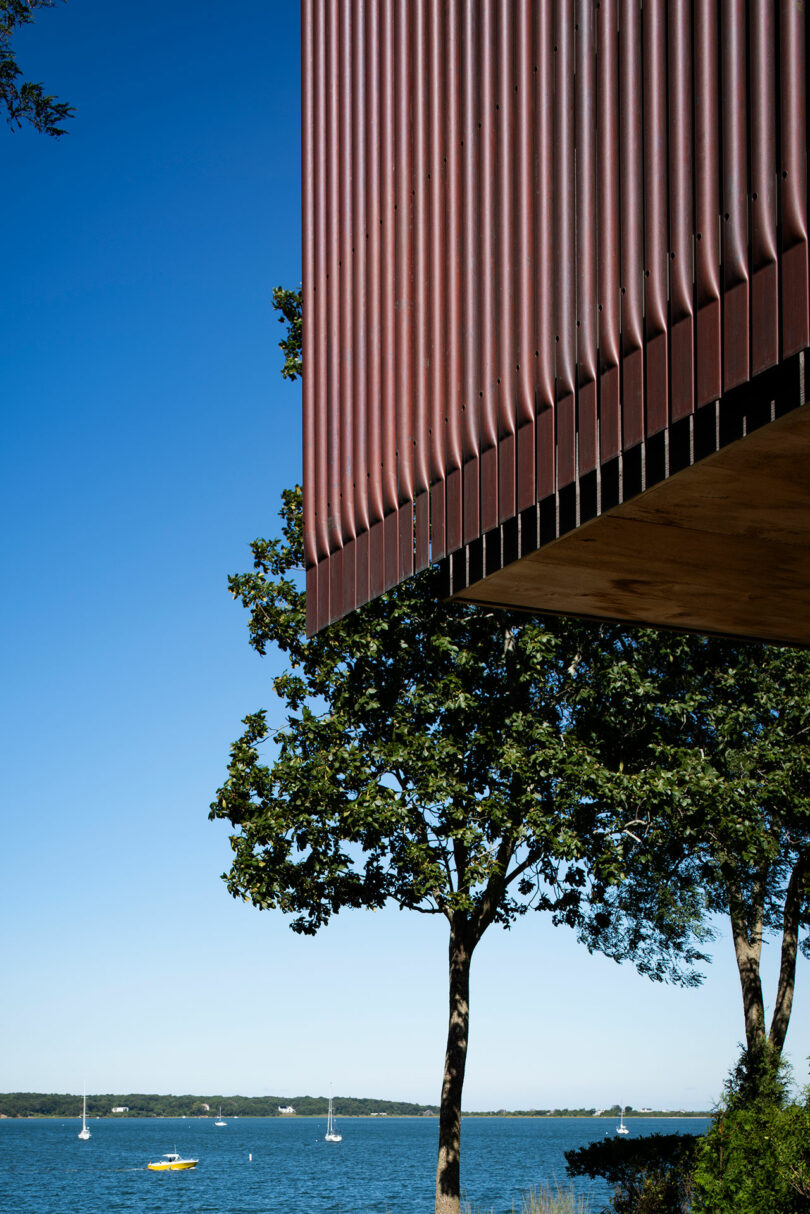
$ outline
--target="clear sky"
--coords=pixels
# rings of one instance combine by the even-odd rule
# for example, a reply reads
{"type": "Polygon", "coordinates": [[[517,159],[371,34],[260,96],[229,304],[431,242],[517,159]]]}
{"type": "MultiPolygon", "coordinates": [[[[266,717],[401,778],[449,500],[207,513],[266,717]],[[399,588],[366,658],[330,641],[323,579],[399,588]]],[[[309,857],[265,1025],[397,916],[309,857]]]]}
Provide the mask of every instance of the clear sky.
{"type": "MultiPolygon", "coordinates": [[[[343,914],[313,940],[293,936],[282,919],[233,902],[219,876],[230,865],[227,828],[206,818],[244,714],[272,704],[273,657],[261,659],[248,648],[244,613],[227,595],[226,575],[249,567],[249,540],[276,529],[279,491],[300,479],[300,392],[282,379],[271,288],[300,282],[299,44],[295,3],[247,0],[226,9],[207,0],[142,1],[71,0],[42,15],[16,42],[24,73],[78,108],[64,140],[0,129],[2,278],[2,643],[0,888],[3,908],[0,1090],[278,1094],[339,1094],[437,1102],[443,1056],[446,1007],[444,924],[399,912],[343,914]]],[[[535,916],[506,933],[491,928],[473,963],[472,1016],[465,1108],[611,1104],[704,1107],[716,1100],[744,1029],[729,937],[719,939],[705,985],[697,992],[661,987],[582,949],[571,935],[535,916]]],[[[802,1082],[810,1049],[807,966],[801,962],[789,1049],[802,1082]]]]}

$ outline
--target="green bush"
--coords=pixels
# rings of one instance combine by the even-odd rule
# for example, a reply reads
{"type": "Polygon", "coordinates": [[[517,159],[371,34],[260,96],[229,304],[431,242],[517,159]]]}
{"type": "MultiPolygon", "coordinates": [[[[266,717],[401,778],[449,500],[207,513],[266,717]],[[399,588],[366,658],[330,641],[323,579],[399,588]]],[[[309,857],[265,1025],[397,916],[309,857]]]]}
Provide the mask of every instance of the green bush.
{"type": "Polygon", "coordinates": [[[726,1085],[723,1101],[706,1136],[653,1135],[629,1141],[610,1139],[566,1153],[568,1175],[602,1176],[615,1186],[611,1206],[615,1214],[810,1214],[810,1088],[800,1104],[790,1103],[788,1069],[766,1043],[757,1048],[743,1052],[726,1085]]]}
{"type": "Polygon", "coordinates": [[[724,1098],[713,1125],[698,1147],[694,1172],[694,1214],[810,1214],[810,1093],[805,1093],[803,1104],[789,1104],[787,1070],[765,1045],[756,1050],[744,1051],[726,1086],[724,1098]]]}
{"type": "Polygon", "coordinates": [[[565,1152],[568,1175],[602,1176],[614,1186],[612,1209],[618,1214],[686,1214],[690,1209],[692,1163],[698,1140],[696,1135],[655,1134],[630,1140],[607,1138],[583,1148],[565,1152]]]}

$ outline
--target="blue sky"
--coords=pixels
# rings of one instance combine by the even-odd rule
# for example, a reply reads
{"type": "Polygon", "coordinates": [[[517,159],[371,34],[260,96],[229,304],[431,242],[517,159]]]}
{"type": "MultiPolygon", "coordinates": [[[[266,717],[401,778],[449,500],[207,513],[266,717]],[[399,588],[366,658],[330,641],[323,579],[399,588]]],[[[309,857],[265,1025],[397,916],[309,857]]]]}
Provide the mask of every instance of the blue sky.
{"type": "MultiPolygon", "coordinates": [[[[205,0],[112,5],[108,0],[73,0],[42,15],[16,42],[23,71],[78,108],[68,136],[57,142],[27,131],[0,130],[2,245],[3,563],[0,887],[4,898],[1,1090],[210,1092],[283,1095],[335,1093],[437,1101],[445,1030],[445,925],[395,912],[343,914],[315,939],[298,938],[280,918],[232,901],[219,878],[230,862],[226,827],[206,818],[243,715],[272,703],[273,658],[260,659],[247,646],[244,614],[226,592],[226,575],[248,567],[250,539],[275,530],[279,492],[300,478],[300,392],[281,378],[271,287],[300,281],[299,45],[296,4],[249,0],[226,10],[205,0]]],[[[700,992],[663,988],[582,949],[569,933],[536,917],[485,938],[473,963],[472,1024],[465,1107],[482,1108],[609,1104],[704,1107],[717,1098],[744,1028],[730,941],[723,939],[700,992]]],[[[809,1048],[807,965],[800,969],[789,1049],[802,1081],[809,1048]]]]}

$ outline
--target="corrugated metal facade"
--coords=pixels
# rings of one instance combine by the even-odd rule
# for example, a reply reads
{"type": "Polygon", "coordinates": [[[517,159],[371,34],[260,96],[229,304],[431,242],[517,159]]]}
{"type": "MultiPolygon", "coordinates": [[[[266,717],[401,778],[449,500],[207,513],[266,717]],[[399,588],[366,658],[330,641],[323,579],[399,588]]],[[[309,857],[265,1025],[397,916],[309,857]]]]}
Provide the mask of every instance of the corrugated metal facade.
{"type": "Polygon", "coordinates": [[[451,591],[545,541],[539,503],[553,502],[555,535],[567,513],[573,526],[647,484],[657,459],[665,476],[673,440],[694,448],[694,420],[727,393],[810,347],[807,220],[805,13],[799,0],[354,0],[303,0],[304,348],[304,474],[308,625],[313,632],[434,561],[445,559],[451,591]]]}

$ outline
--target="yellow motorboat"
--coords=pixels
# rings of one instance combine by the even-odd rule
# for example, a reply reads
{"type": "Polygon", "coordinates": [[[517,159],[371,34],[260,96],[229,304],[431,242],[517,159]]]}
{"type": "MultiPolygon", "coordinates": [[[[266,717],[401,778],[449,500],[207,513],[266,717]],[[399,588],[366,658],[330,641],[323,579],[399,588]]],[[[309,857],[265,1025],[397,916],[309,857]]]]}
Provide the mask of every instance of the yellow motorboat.
{"type": "Polygon", "coordinates": [[[147,1163],[148,1170],[163,1172],[165,1171],[186,1170],[197,1167],[198,1159],[185,1159],[175,1152],[166,1154],[158,1161],[147,1163]]]}

